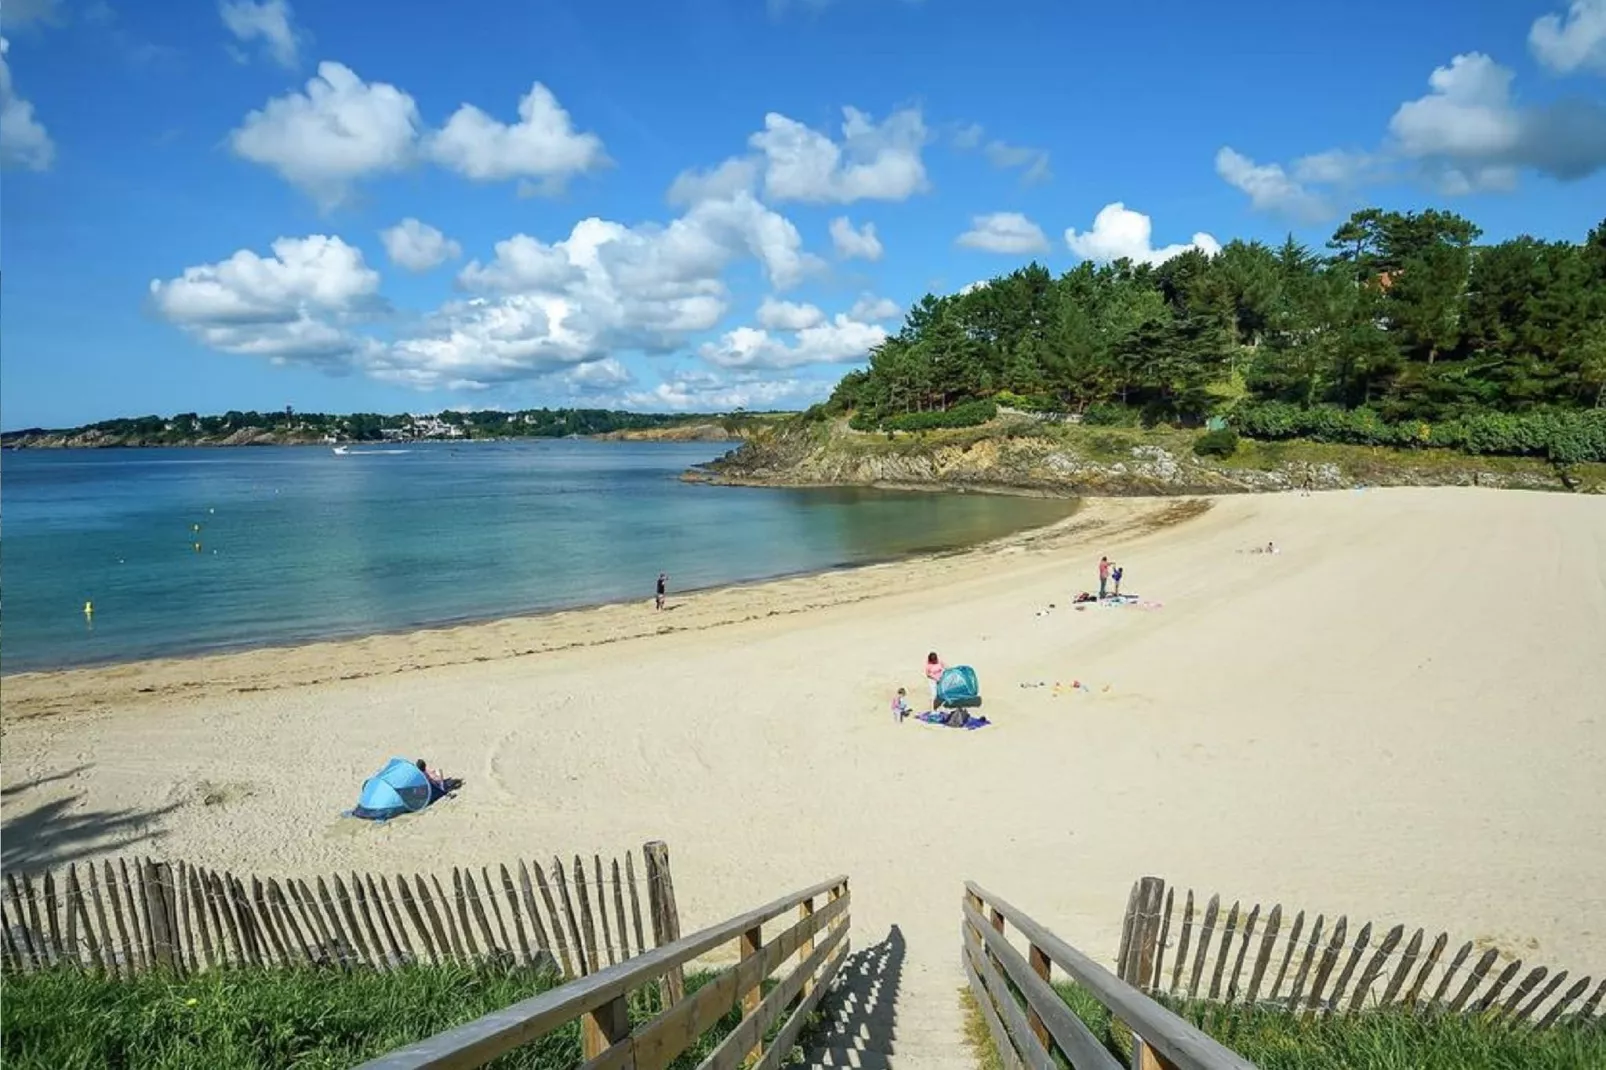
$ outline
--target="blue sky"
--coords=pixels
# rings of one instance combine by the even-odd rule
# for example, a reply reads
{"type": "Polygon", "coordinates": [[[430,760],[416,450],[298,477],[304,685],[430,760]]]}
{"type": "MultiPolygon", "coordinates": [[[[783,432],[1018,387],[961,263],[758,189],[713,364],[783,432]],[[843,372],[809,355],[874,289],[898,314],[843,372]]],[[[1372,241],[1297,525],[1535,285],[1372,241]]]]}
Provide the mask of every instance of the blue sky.
{"type": "Polygon", "coordinates": [[[237,408],[404,411],[570,404],[701,410],[798,406],[819,399],[923,292],[952,290],[1037,259],[1063,271],[1083,258],[1163,257],[1189,245],[1293,234],[1317,247],[1353,207],[1452,207],[1497,239],[1520,233],[1578,241],[1606,212],[1606,0],[1325,4],[1154,2],[1143,5],[971,0],[706,0],[437,3],[283,0],[1,0],[4,301],[0,329],[0,425],[65,425],[112,416],[237,408]]]}

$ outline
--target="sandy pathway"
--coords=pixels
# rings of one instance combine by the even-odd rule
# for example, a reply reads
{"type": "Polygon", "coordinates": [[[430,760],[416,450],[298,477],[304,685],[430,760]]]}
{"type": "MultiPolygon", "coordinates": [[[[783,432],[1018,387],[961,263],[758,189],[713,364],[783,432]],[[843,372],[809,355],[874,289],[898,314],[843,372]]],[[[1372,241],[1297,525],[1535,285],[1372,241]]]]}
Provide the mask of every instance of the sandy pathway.
{"type": "MultiPolygon", "coordinates": [[[[669,841],[687,927],[705,924],[838,870],[853,877],[855,944],[876,942],[896,924],[907,941],[902,999],[946,1002],[957,985],[960,881],[975,877],[1097,955],[1112,956],[1128,885],[1146,872],[1232,896],[1421,924],[1524,948],[1525,957],[1586,972],[1606,970],[1606,775],[1606,500],[1516,492],[1412,489],[1223,499],[1199,519],[1152,531],[1141,521],[1165,502],[1098,502],[1056,534],[997,550],[702,596],[671,616],[690,630],[533,655],[277,689],[266,655],[251,655],[256,692],[180,688],[184,667],[5,681],[4,851],[7,867],[117,849],[119,837],[154,834],[140,849],[248,869],[421,868],[669,841]],[[471,781],[459,800],[379,829],[336,820],[364,776],[391,754],[422,754],[471,781]],[[994,728],[967,733],[890,723],[886,700],[900,682],[919,695],[919,662],[928,647],[978,668],[994,728]],[[1127,588],[1165,603],[1154,611],[1067,608],[1103,552],[1128,566],[1127,588]],[[15,719],[80,692],[95,712],[15,719]],[[1062,698],[1020,683],[1078,678],[1095,691],[1062,698]],[[1271,538],[1284,550],[1274,557],[1239,552],[1271,538]],[[705,628],[740,606],[743,623],[705,628]],[[793,614],[802,600],[837,603],[793,614]],[[123,826],[92,815],[130,812],[123,826]],[[203,806],[209,789],[233,801],[203,806]]],[[[319,648],[327,670],[368,671],[412,638],[319,648]]],[[[293,677],[310,655],[283,652],[293,677]]]]}

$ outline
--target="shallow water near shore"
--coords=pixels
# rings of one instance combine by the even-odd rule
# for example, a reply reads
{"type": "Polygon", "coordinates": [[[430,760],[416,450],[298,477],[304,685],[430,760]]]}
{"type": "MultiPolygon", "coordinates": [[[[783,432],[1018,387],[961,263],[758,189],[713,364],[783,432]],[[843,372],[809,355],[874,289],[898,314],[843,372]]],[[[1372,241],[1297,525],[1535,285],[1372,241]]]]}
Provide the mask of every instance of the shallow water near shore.
{"type": "Polygon", "coordinates": [[[680,481],[681,472],[722,452],[722,444],[553,441],[356,447],[344,456],[316,447],[8,452],[0,464],[4,606],[0,669],[8,673],[359,635],[650,597],[657,572],[668,571],[673,592],[862,564],[972,545],[1062,519],[1075,508],[1069,501],[988,495],[877,491],[724,488],[680,481]]]}

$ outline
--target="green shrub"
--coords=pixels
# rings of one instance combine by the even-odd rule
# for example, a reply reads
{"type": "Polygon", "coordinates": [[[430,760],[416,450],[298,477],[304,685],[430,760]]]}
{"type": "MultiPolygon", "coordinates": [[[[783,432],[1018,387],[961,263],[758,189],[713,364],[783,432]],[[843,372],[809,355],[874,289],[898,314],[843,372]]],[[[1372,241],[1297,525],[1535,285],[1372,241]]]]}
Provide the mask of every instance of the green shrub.
{"type": "Polygon", "coordinates": [[[1090,426],[1135,427],[1140,424],[1141,414],[1138,410],[1122,405],[1110,403],[1096,403],[1088,406],[1082,415],[1082,424],[1090,426]]]}
{"type": "Polygon", "coordinates": [[[1281,401],[1240,406],[1233,416],[1238,427],[1248,437],[1266,440],[1301,438],[1330,443],[1403,448],[1428,447],[1451,449],[1474,455],[1535,456],[1563,464],[1606,460],[1606,410],[1538,410],[1521,413],[1483,413],[1432,423],[1423,421],[1387,422],[1372,408],[1347,409],[1326,405],[1303,407],[1281,401]]]}
{"type": "Polygon", "coordinates": [[[880,425],[879,419],[869,412],[856,412],[850,417],[849,425],[852,430],[864,432],[871,432],[877,430],[880,425]]]}
{"type": "Polygon", "coordinates": [[[947,409],[902,414],[885,418],[880,423],[884,429],[896,431],[922,431],[949,428],[961,428],[981,425],[995,418],[997,411],[997,403],[991,399],[964,402],[947,409]]]}
{"type": "Polygon", "coordinates": [[[1196,438],[1193,445],[1193,451],[1197,456],[1223,458],[1232,456],[1237,450],[1239,443],[1239,435],[1229,428],[1204,432],[1196,438]]]}
{"type": "Polygon", "coordinates": [[[1026,412],[1047,413],[1063,411],[1064,406],[1054,397],[1044,394],[1022,395],[1005,390],[997,393],[995,397],[997,404],[1026,412]]]}

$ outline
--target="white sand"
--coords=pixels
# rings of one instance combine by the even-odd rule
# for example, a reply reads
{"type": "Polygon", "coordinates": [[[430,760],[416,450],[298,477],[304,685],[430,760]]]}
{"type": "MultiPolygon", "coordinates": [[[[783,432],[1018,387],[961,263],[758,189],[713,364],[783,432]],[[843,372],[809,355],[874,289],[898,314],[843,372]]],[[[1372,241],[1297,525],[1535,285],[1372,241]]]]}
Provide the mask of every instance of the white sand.
{"type": "Polygon", "coordinates": [[[670,842],[686,931],[839,871],[853,878],[855,945],[877,942],[896,923],[909,941],[904,997],[948,1002],[957,986],[960,882],[974,877],[1099,957],[1113,957],[1128,886],[1144,873],[1231,897],[1434,927],[1521,950],[1526,960],[1600,974],[1606,956],[1606,499],[1463,488],[1221,498],[1202,517],[1156,530],[1145,521],[1176,502],[1102,500],[1052,534],[970,554],[702,595],[661,618],[640,606],[278,652],[4,680],[6,864],[119,849],[116,840],[24,832],[40,807],[65,798],[68,815],[163,809],[138,849],[237,869],[310,873],[336,868],[418,869],[670,842]],[[362,778],[391,754],[420,755],[470,781],[458,799],[384,828],[339,820],[362,778]],[[920,664],[928,648],[978,669],[992,727],[974,733],[892,723],[886,705],[898,684],[924,697],[920,664]],[[1164,608],[1070,610],[1104,552],[1127,566],[1126,587],[1164,608]],[[1060,696],[1019,683],[1085,680],[1094,693],[1060,696]],[[240,792],[230,803],[202,806],[202,782],[240,792]],[[1276,557],[1238,552],[1271,539],[1283,550],[1276,557]],[[91,712],[25,716],[77,705],[91,712]]]}

